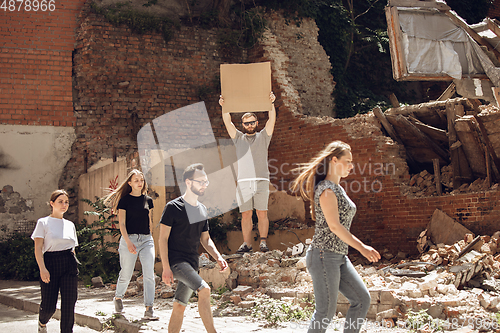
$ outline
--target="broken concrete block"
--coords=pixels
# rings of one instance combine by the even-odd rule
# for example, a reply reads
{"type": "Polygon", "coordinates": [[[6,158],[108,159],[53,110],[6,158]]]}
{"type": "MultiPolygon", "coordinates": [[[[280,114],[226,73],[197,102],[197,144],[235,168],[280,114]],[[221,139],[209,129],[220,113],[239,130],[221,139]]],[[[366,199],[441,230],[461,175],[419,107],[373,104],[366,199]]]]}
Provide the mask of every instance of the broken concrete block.
{"type": "Polygon", "coordinates": [[[445,309],[445,305],[439,303],[437,304],[432,305],[427,309],[427,313],[432,317],[438,319],[445,319],[446,317],[447,316],[443,313],[445,309]]]}
{"type": "Polygon", "coordinates": [[[280,261],[276,259],[268,259],[267,264],[268,266],[273,267],[277,267],[275,266],[279,267],[280,263],[280,261]]]}
{"type": "Polygon", "coordinates": [[[303,257],[296,263],[296,267],[299,269],[303,269],[302,270],[306,269],[306,259],[307,258],[303,257]]]}
{"type": "Polygon", "coordinates": [[[246,294],[250,294],[253,290],[254,289],[250,286],[247,286],[241,285],[233,289],[233,293],[238,294],[236,295],[242,296],[246,294]]]}
{"type": "Polygon", "coordinates": [[[376,321],[380,322],[382,319],[391,318],[397,318],[399,315],[398,311],[394,309],[389,309],[391,310],[381,311],[383,312],[378,312],[376,316],[376,321]]]}
{"type": "Polygon", "coordinates": [[[438,286],[438,284],[436,280],[432,279],[433,280],[426,281],[419,284],[419,289],[423,291],[425,290],[434,289],[438,286]]]}
{"type": "Polygon", "coordinates": [[[433,243],[436,244],[442,243],[450,245],[456,242],[461,241],[465,244],[464,239],[466,234],[472,234],[472,232],[449,216],[445,213],[438,209],[436,209],[433,214],[429,223],[427,227],[428,232],[427,233],[433,243]]]}
{"type": "Polygon", "coordinates": [[[241,297],[238,295],[234,295],[230,296],[230,298],[233,303],[233,304],[237,305],[241,303],[242,301],[241,297]]]}
{"type": "Polygon", "coordinates": [[[294,256],[302,254],[304,250],[304,244],[300,243],[294,246],[293,245],[292,252],[292,256],[294,256]]]}
{"type": "Polygon", "coordinates": [[[288,267],[293,265],[297,263],[301,258],[299,257],[294,257],[296,258],[292,258],[282,259],[280,266],[283,267],[288,267]]]}
{"type": "Polygon", "coordinates": [[[165,299],[167,298],[171,298],[173,297],[175,293],[173,289],[171,288],[169,288],[165,290],[162,290],[160,294],[161,298],[165,299]]]}
{"type": "Polygon", "coordinates": [[[94,288],[97,288],[104,287],[104,283],[103,282],[102,277],[98,276],[93,278],[92,277],[91,281],[94,288]]]}
{"type": "Polygon", "coordinates": [[[419,298],[423,296],[423,292],[419,289],[412,289],[408,290],[408,297],[415,298],[419,298]]]}
{"type": "Polygon", "coordinates": [[[199,272],[200,277],[208,283],[210,283],[215,290],[221,287],[226,285],[226,279],[231,275],[231,269],[229,268],[222,272],[221,273],[218,265],[209,266],[211,265],[207,265],[204,267],[200,267],[199,272]]]}
{"type": "Polygon", "coordinates": [[[380,303],[383,304],[389,304],[393,305],[395,302],[396,301],[394,295],[391,291],[387,290],[381,290],[380,295],[380,303]]]}

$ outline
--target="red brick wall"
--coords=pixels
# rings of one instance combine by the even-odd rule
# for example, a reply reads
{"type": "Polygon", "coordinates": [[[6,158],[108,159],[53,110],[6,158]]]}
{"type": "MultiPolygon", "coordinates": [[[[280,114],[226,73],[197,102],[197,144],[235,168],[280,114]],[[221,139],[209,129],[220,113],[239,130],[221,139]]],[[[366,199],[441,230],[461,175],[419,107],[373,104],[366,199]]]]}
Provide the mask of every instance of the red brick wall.
{"type": "Polygon", "coordinates": [[[499,19],[500,17],[500,1],[498,0],[494,0],[492,4],[489,9],[488,16],[488,17],[492,18],[496,18],[499,19]]]}
{"type": "Polygon", "coordinates": [[[5,124],[70,126],[75,125],[72,103],[72,53],[75,41],[75,32],[78,25],[78,15],[86,0],[57,0],[55,4],[55,11],[26,11],[23,7],[18,11],[18,2],[14,11],[0,11],[0,123],[5,124]]]}

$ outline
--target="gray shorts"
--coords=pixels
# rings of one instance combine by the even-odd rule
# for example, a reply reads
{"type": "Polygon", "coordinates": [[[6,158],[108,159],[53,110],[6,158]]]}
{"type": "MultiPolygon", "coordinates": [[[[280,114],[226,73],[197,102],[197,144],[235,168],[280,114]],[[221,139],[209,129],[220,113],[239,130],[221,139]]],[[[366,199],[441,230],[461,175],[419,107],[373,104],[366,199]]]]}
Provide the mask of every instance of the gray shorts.
{"type": "Polygon", "coordinates": [[[265,180],[247,180],[243,181],[239,181],[237,186],[236,193],[237,200],[240,212],[243,212],[255,209],[257,210],[266,211],[268,210],[269,188],[269,181],[265,180]]]}
{"type": "Polygon", "coordinates": [[[172,271],[174,278],[178,280],[178,283],[173,300],[186,307],[192,295],[194,290],[200,290],[204,288],[209,288],[209,286],[200,276],[189,263],[185,262],[181,262],[173,265],[170,267],[172,271]]]}

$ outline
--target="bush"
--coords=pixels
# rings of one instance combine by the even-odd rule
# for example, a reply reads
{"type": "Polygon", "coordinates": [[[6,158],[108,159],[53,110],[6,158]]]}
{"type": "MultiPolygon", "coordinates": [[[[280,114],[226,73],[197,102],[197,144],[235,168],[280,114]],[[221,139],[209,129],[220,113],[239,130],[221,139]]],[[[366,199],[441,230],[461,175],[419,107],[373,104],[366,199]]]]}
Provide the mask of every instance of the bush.
{"type": "Polygon", "coordinates": [[[0,257],[0,279],[14,279],[26,281],[35,281],[39,279],[39,272],[34,253],[34,241],[27,235],[17,232],[16,232],[8,239],[0,242],[0,253],[3,253],[0,257]]]}
{"type": "Polygon", "coordinates": [[[85,216],[97,216],[98,220],[88,225],[87,220],[84,219],[81,224],[77,228],[77,234],[79,238],[79,246],[77,250],[77,256],[82,265],[79,266],[80,274],[80,278],[86,284],[90,284],[92,278],[100,275],[104,283],[115,282],[120,271],[119,256],[117,251],[119,242],[113,240],[121,233],[116,226],[114,219],[117,216],[112,213],[111,208],[106,207],[101,199],[96,197],[95,203],[87,199],[81,199],[91,206],[92,210],[83,212],[85,216]],[[113,241],[109,241],[110,237],[113,241]]]}

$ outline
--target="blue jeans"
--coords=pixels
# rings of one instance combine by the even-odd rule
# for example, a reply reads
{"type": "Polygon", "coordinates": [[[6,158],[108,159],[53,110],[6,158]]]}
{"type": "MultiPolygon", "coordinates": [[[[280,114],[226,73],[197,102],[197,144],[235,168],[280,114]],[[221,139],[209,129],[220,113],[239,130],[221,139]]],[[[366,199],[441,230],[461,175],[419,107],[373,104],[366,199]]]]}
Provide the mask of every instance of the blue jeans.
{"type": "Polygon", "coordinates": [[[209,288],[209,285],[202,279],[198,273],[189,263],[185,262],[181,262],[175,264],[170,267],[173,274],[174,278],[178,280],[178,283],[174,297],[174,301],[186,307],[194,290],[200,290],[204,288],[209,288]]]}
{"type": "Polygon", "coordinates": [[[370,304],[371,299],[368,290],[347,256],[330,251],[314,248],[310,246],[307,251],[306,256],[306,262],[307,268],[312,277],[315,297],[316,307],[311,320],[308,333],[314,333],[325,332],[336,312],[338,294],[339,290],[350,302],[350,306],[345,319],[344,332],[359,332],[365,320],[370,304]]]}
{"type": "Polygon", "coordinates": [[[154,270],[155,254],[154,243],[152,235],[136,234],[130,234],[129,238],[136,247],[136,254],[130,253],[123,237],[121,237],[119,247],[119,253],[121,269],[117,283],[115,295],[116,298],[123,298],[127,289],[134,270],[135,265],[138,255],[140,260],[142,268],[144,292],[144,302],[145,306],[152,306],[154,301],[155,291],[155,277],[154,270]]]}

